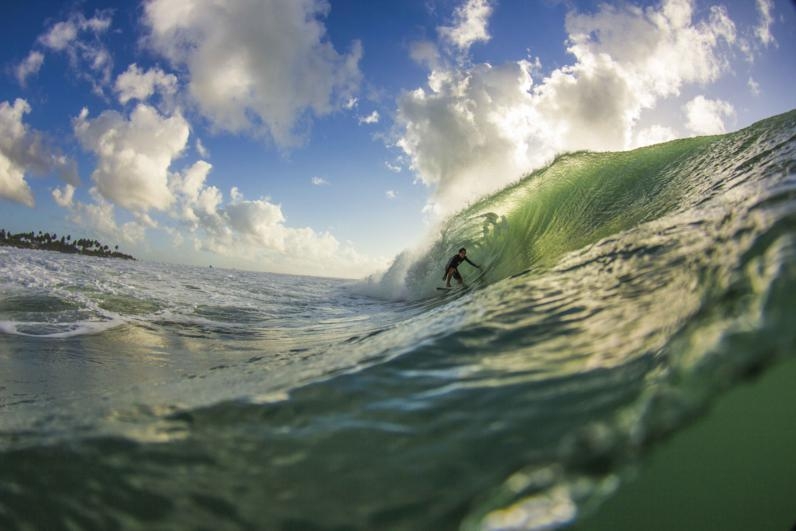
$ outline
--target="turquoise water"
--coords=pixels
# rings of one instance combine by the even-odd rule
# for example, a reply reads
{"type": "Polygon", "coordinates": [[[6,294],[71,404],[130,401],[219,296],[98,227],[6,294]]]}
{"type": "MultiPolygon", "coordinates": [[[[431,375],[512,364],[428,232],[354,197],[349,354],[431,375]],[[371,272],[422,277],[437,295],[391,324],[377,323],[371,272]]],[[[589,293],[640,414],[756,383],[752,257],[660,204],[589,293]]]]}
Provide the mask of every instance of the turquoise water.
{"type": "MultiPolygon", "coordinates": [[[[426,248],[403,253],[383,277],[355,282],[121,261],[0,247],[0,529],[549,529],[586,525],[623,496],[633,476],[695,426],[721,397],[793,357],[796,254],[796,111],[728,135],[680,140],[624,153],[572,153],[455,215],[426,248]],[[442,295],[437,291],[445,261],[462,245],[485,275],[461,266],[469,288],[442,295]]],[[[714,454],[721,455],[720,440],[704,438],[714,454]]],[[[639,503],[630,501],[619,512],[628,516],[639,503]]],[[[759,449],[758,459],[786,459],[759,449]]]]}

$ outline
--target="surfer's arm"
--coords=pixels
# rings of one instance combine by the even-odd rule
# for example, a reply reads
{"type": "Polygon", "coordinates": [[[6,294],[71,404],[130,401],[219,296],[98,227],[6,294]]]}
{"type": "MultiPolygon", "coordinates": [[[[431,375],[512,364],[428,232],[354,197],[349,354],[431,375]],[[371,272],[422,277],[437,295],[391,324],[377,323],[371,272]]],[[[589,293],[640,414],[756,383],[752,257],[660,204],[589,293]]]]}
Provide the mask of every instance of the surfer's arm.
{"type": "Polygon", "coordinates": [[[466,257],[463,259],[468,262],[471,265],[479,269],[480,269],[480,266],[476,264],[470,260],[466,257]]]}

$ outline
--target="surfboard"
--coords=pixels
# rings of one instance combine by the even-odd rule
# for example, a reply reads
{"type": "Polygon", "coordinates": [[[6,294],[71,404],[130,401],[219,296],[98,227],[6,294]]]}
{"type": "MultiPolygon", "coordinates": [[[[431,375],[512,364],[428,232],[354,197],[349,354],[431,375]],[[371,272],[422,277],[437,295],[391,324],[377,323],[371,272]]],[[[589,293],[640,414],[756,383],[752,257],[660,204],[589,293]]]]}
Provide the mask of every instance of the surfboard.
{"type": "Polygon", "coordinates": [[[443,292],[450,292],[454,290],[458,290],[465,291],[469,290],[475,287],[478,283],[484,276],[486,272],[485,270],[481,270],[478,275],[467,283],[460,285],[458,284],[454,286],[448,287],[437,287],[436,290],[443,292]]]}

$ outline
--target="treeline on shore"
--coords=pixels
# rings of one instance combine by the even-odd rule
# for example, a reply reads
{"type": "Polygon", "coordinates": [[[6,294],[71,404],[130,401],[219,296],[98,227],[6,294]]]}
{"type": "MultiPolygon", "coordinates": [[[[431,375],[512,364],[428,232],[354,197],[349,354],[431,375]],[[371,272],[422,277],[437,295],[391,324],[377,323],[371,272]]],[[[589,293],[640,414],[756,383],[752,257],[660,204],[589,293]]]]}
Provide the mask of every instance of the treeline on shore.
{"type": "Polygon", "coordinates": [[[113,249],[97,240],[82,238],[73,240],[71,235],[58,237],[56,233],[37,232],[24,232],[14,234],[0,228],[0,245],[22,248],[58,251],[58,252],[88,255],[102,257],[109,257],[136,260],[133,256],[119,252],[117,244],[113,249]]]}

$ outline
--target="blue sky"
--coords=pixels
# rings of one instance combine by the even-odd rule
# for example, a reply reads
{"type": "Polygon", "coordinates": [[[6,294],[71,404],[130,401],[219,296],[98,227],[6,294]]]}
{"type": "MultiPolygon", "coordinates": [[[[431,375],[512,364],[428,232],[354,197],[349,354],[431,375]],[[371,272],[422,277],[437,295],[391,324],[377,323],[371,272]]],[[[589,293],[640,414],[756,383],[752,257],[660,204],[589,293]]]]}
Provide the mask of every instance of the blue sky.
{"type": "Polygon", "coordinates": [[[342,0],[152,0],[144,2],[47,2],[34,0],[6,5],[0,35],[0,225],[12,231],[35,230],[94,237],[144,259],[292,273],[357,277],[385,268],[396,254],[421,242],[442,219],[483,194],[492,193],[561,152],[575,149],[622,150],[680,137],[731,131],[796,107],[796,8],[787,0],[683,0],[607,2],[540,0],[425,0],[394,2],[342,0]]]}

